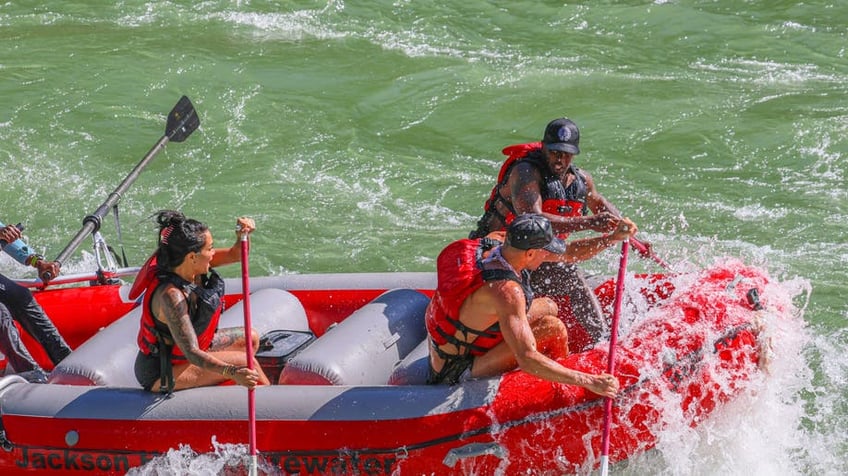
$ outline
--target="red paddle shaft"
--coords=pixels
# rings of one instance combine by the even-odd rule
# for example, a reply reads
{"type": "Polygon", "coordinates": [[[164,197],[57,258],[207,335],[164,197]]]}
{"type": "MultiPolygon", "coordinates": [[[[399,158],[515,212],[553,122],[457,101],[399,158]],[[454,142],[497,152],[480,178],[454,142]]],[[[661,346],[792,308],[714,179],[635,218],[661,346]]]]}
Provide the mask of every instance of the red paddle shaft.
{"type": "MultiPolygon", "coordinates": [[[[617,279],[612,320],[607,369],[607,374],[614,375],[615,367],[615,354],[621,307],[624,289],[624,281],[629,247],[627,239],[622,243],[620,263],[617,279]]],[[[604,409],[601,466],[601,472],[602,476],[607,476],[608,467],[610,439],[610,431],[612,415],[612,404],[613,402],[611,398],[605,398],[604,409]]]]}
{"type": "Polygon", "coordinates": [[[666,269],[670,267],[663,259],[658,256],[643,243],[635,238],[630,238],[630,244],[633,248],[639,252],[642,257],[648,258],[654,261],[662,267],[666,269]]]}
{"type": "MultiPolygon", "coordinates": [[[[251,320],[249,280],[249,245],[247,232],[241,235],[241,253],[244,323],[244,329],[246,345],[246,355],[247,367],[252,370],[254,369],[253,360],[253,350],[251,320]]],[[[248,389],[249,436],[249,450],[251,458],[251,462],[250,475],[256,474],[257,453],[256,442],[256,425],[255,394],[254,389],[248,389]]]]}

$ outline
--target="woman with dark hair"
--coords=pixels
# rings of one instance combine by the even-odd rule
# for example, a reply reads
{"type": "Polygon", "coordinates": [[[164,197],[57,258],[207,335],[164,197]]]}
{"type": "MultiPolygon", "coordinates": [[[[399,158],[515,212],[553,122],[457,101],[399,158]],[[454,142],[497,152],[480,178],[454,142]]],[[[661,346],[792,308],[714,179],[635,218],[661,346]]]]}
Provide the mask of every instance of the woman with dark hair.
{"type": "MultiPolygon", "coordinates": [[[[243,327],[217,329],[224,292],[224,280],[211,268],[240,261],[240,238],[245,234],[249,235],[255,228],[254,220],[243,217],[237,219],[237,242],[229,248],[214,248],[212,236],[207,226],[197,220],[186,218],[181,212],[168,210],[157,213],[156,220],[159,226],[159,241],[157,250],[136,278],[145,289],[140,331],[138,337],[139,352],[135,364],[136,378],[146,390],[166,392],[196,387],[214,385],[230,380],[248,388],[271,383],[254,357],[253,370],[247,368],[245,335],[243,327]]],[[[253,330],[253,348],[258,349],[259,335],[253,330]]]]}

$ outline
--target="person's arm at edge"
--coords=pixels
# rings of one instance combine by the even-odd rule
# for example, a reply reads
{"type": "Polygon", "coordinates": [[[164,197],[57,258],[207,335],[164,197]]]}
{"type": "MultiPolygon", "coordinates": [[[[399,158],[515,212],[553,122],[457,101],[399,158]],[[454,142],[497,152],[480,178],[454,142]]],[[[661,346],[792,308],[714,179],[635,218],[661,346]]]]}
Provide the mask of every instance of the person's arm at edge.
{"type": "Polygon", "coordinates": [[[10,225],[4,225],[0,222],[0,239],[6,242],[3,251],[24,266],[30,266],[38,270],[38,274],[46,284],[48,280],[44,279],[45,272],[49,271],[52,277],[58,276],[60,270],[59,263],[52,261],[47,261],[40,255],[31,251],[29,247],[21,239],[21,232],[16,226],[10,225]]]}

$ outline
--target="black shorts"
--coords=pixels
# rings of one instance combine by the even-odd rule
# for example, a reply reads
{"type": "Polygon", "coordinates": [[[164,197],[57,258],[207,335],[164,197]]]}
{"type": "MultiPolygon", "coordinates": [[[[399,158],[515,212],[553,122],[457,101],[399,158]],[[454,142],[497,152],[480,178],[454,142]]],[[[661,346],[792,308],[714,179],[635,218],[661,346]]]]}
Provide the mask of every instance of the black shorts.
{"type": "Polygon", "coordinates": [[[429,372],[428,373],[427,384],[433,385],[438,384],[442,384],[453,385],[470,379],[471,371],[475,357],[467,353],[467,355],[453,355],[445,357],[445,361],[442,368],[439,372],[435,372],[431,364],[428,365],[429,372]]]}
{"type": "Polygon", "coordinates": [[[134,369],[135,375],[137,380],[145,390],[150,391],[155,382],[161,378],[161,367],[159,355],[146,355],[139,351],[135,360],[134,369]]]}

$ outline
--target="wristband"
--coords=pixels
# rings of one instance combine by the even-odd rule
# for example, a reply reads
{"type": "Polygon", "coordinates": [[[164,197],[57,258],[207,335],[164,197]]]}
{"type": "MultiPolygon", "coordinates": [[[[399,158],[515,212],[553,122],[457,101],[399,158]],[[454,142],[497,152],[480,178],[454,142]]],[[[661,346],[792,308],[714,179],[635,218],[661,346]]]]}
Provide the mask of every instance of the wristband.
{"type": "Polygon", "coordinates": [[[39,254],[31,254],[27,259],[25,264],[34,268],[37,268],[38,266],[39,261],[44,260],[44,256],[43,256],[39,254]]]}

